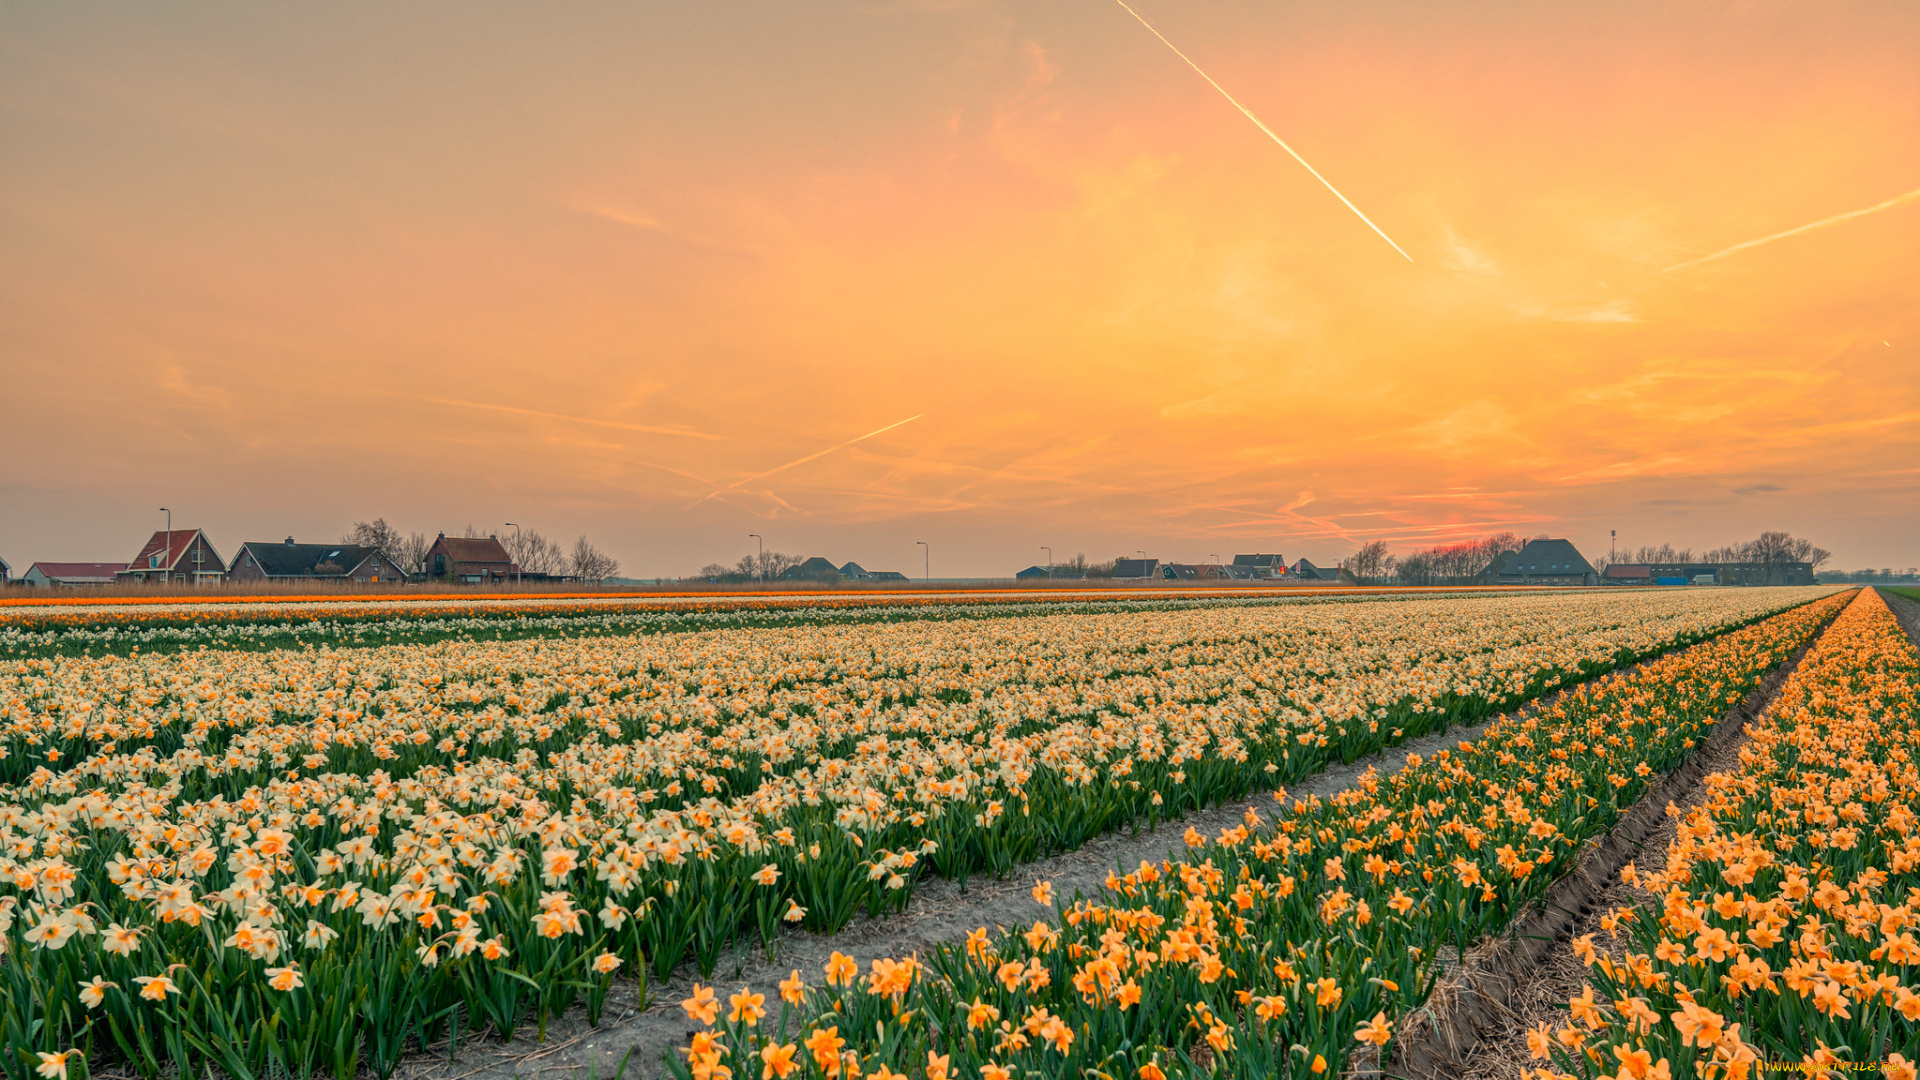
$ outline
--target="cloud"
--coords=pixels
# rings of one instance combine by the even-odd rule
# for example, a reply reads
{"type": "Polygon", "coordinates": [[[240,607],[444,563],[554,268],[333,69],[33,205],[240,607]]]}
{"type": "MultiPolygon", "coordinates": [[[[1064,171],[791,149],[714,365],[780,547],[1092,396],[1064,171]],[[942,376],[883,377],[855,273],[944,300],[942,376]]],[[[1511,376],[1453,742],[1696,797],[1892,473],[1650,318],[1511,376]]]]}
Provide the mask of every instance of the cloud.
{"type": "Polygon", "coordinates": [[[1765,494],[1781,492],[1785,490],[1782,486],[1766,483],[1761,483],[1734,488],[1733,493],[1740,496],[1749,496],[1759,494],[1765,494]]]}

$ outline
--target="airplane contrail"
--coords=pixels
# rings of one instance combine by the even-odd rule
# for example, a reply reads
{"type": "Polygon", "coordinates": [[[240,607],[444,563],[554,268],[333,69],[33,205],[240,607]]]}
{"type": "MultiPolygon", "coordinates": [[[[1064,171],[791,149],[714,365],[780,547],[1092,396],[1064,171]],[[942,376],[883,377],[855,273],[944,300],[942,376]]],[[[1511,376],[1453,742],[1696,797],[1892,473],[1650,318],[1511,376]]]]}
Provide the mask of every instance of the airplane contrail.
{"type": "Polygon", "coordinates": [[[1166,45],[1189,66],[1318,180],[1377,234],[1411,263],[1412,258],[1290,146],[1203,70],[1183,52],[1149,23],[1124,0],[1115,1],[1166,45]]]}
{"type": "Polygon", "coordinates": [[[539,417],[624,430],[695,438],[713,441],[724,441],[722,436],[684,429],[642,425],[562,414],[526,408],[434,397],[420,397],[421,401],[449,406],[539,417]]]}
{"type": "Polygon", "coordinates": [[[891,424],[779,466],[744,478],[719,488],[684,508],[688,509],[719,496],[726,491],[737,489],[746,484],[810,462],[855,444],[899,427],[923,417],[924,413],[891,424]]]}
{"type": "Polygon", "coordinates": [[[1663,273],[1698,265],[1721,258],[1736,252],[1809,231],[1840,223],[1880,211],[1920,197],[1920,189],[1916,189],[1870,207],[1842,213],[1801,226],[1767,236],[1737,244],[1706,256],[1664,268],[1663,273]]]}

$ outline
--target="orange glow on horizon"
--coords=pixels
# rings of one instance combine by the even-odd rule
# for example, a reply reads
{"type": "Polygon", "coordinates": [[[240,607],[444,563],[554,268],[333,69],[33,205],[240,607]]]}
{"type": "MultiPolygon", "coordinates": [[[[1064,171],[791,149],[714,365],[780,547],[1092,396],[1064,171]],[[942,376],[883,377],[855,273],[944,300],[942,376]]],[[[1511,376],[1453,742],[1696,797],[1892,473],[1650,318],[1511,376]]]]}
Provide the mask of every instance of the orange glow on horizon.
{"type": "Polygon", "coordinates": [[[1350,197],[1416,261],[1406,262],[1115,5],[895,2],[798,8],[742,1],[652,9],[262,10],[220,3],[191,15],[67,6],[16,11],[0,34],[0,137],[12,151],[0,190],[0,552],[19,574],[35,559],[126,558],[168,504],[219,547],[292,533],[320,539],[375,514],[424,533],[528,522],[565,543],[585,532],[635,576],[680,575],[766,547],[920,575],[924,539],[935,576],[1008,574],[1053,552],[1190,561],[1258,549],[1328,564],[1372,538],[1403,549],[1500,530],[1570,536],[1589,554],[1663,541],[1703,548],[1784,527],[1835,551],[1838,566],[1913,564],[1920,518],[1920,198],[1920,22],[1911,5],[1492,7],[1128,2],[1350,197]]]}

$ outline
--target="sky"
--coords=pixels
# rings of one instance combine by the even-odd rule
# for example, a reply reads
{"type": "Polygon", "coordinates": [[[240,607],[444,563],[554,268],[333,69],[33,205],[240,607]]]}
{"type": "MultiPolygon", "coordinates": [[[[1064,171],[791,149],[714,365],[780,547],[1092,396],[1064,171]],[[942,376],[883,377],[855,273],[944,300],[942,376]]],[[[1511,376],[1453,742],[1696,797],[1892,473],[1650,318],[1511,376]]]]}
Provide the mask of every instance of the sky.
{"type": "Polygon", "coordinates": [[[519,522],[563,541],[585,533],[634,576],[680,575],[766,548],[939,577],[1000,575],[1079,552],[1197,562],[1257,550],[1328,563],[1377,538],[1399,551],[1500,530],[1569,537],[1590,555],[1651,542],[1708,548],[1778,527],[1815,540],[1844,568],[1920,564],[1920,194],[1920,117],[1920,8],[1912,4],[1136,1],[1135,9],[1362,211],[1406,258],[1113,0],[616,3],[0,3],[0,556],[8,561],[126,559],[162,524],[205,528],[217,549],[288,535],[323,541],[372,516],[430,535],[519,522]]]}

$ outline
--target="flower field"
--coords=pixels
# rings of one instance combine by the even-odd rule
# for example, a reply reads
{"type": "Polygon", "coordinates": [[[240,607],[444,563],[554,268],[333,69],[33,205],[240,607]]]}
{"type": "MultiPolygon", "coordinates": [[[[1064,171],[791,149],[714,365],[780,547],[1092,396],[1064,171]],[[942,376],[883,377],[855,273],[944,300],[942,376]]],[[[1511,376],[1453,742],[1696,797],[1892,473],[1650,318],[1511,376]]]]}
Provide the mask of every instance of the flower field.
{"type": "Polygon", "coordinates": [[[682,1077],[769,1076],[1015,1077],[1096,1075],[1154,1080],[1178,1076],[1262,1077],[1339,1075],[1355,1049],[1386,1046],[1400,1017],[1425,1000],[1446,947],[1463,948],[1505,925],[1575,857],[1582,842],[1604,833],[1652,780],[1678,763],[1716,717],[1821,628],[1846,599],[1830,597],[1621,675],[1586,683],[1543,711],[1495,724],[1475,743],[1267,822],[1254,819],[1213,839],[1189,834],[1189,858],[1113,875],[1103,898],[1065,901],[1059,916],[1010,933],[980,932],[929,957],[876,961],[866,973],[832,962],[817,977],[796,971],[773,1011],[751,988],[739,991],[722,1017],[713,988],[700,988],[682,1007],[703,1027],[673,1067],[682,1077]]]}
{"type": "MultiPolygon", "coordinates": [[[[1191,1050],[1237,1076],[1293,1069],[1297,1042],[1338,1067],[1358,1016],[1386,1025],[1425,990],[1438,949],[1496,926],[1645,783],[1683,754],[1706,720],[1813,631],[1839,600],[1804,590],[1752,589],[1180,603],[1060,612],[1019,608],[903,621],[389,644],[378,620],[355,626],[362,647],[237,650],[213,641],[159,655],[37,656],[0,665],[0,1038],[28,1056],[0,1063],[14,1077],[111,1059],[144,1075],[389,1074],[409,1047],[484,1027],[505,1035],[579,1003],[596,1016],[612,979],[665,975],[689,957],[705,975],[739,939],[768,941],[784,921],[823,931],[902,907],[919,875],[999,874],[1118,826],[1149,823],[1487,713],[1682,643],[1710,644],[1580,688],[1552,710],[1255,836],[1251,831],[1204,843],[1188,867],[1145,868],[1120,884],[1127,904],[1076,907],[1060,923],[832,983],[784,991],[826,1015],[838,1009],[859,1064],[938,1076],[931,1060],[1043,1071],[1125,1057],[1131,1068],[1197,1069],[1191,1050]]],[[[711,1077],[721,1060],[782,1076],[840,1057],[790,1058],[735,1004],[725,1040],[682,1063],[711,1077]]]]}
{"type": "Polygon", "coordinates": [[[1624,963],[1597,955],[1590,941],[1576,942],[1593,971],[1591,987],[1573,1002],[1569,1023],[1531,1036],[1536,1056],[1555,1060],[1548,1077],[1749,1077],[1762,1075],[1762,1062],[1806,1075],[1844,1075],[1866,1065],[1891,1077],[1914,1080],[1920,1052],[1920,914],[1920,767],[1920,654],[1873,591],[1856,600],[1796,671],[1754,729],[1737,771],[1707,777],[1708,800],[1684,819],[1661,864],[1635,877],[1659,905],[1614,912],[1616,931],[1632,943],[1624,963]]]}

